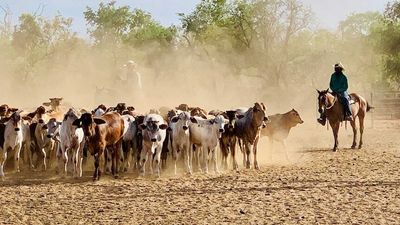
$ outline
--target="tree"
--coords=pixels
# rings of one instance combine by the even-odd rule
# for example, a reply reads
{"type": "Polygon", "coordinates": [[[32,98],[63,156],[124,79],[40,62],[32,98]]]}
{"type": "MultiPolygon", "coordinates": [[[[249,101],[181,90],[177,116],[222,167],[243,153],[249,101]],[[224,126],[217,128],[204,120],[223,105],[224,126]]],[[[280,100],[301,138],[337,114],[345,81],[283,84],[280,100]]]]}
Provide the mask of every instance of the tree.
{"type": "Polygon", "coordinates": [[[153,19],[150,14],[140,9],[131,10],[129,6],[116,7],[116,1],[112,1],[106,4],[104,3],[99,3],[99,8],[96,10],[88,7],[84,13],[85,18],[90,27],[88,31],[97,44],[110,44],[114,47],[120,47],[124,44],[132,46],[140,46],[146,43],[153,42],[157,42],[160,44],[172,43],[173,40],[176,33],[175,27],[169,27],[165,28],[153,19]]]}
{"type": "Polygon", "coordinates": [[[384,13],[382,21],[383,23],[379,26],[375,26],[373,34],[373,37],[379,41],[376,42],[377,46],[378,52],[383,55],[383,68],[384,78],[393,86],[400,88],[400,2],[396,1],[388,4],[384,13]]]}
{"type": "Polygon", "coordinates": [[[53,55],[57,51],[58,45],[73,40],[76,34],[71,32],[72,19],[63,17],[59,14],[50,20],[30,14],[22,14],[19,18],[19,24],[12,35],[12,46],[18,51],[20,56],[22,59],[22,64],[19,68],[24,76],[25,80],[29,74],[33,74],[35,68],[38,63],[47,59],[53,55]]]}

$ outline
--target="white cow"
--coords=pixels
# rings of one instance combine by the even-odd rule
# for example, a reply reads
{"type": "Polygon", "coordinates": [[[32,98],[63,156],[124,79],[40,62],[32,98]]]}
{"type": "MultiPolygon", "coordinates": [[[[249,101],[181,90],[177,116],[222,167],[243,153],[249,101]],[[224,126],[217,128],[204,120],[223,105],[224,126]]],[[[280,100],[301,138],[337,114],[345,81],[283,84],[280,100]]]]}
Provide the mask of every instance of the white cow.
{"type": "Polygon", "coordinates": [[[23,140],[22,120],[19,111],[12,113],[9,120],[6,123],[1,125],[0,134],[3,138],[0,138],[0,144],[2,148],[0,148],[0,176],[3,180],[4,176],[4,167],[7,157],[8,152],[14,152],[15,168],[17,172],[20,172],[19,164],[20,154],[21,149],[23,140]]]}
{"type": "Polygon", "coordinates": [[[48,161],[49,163],[53,157],[55,150],[56,145],[55,144],[55,140],[48,136],[48,123],[56,123],[57,123],[56,119],[52,118],[46,123],[45,124],[42,120],[36,125],[34,135],[36,147],[39,152],[43,158],[43,166],[44,170],[47,170],[48,165],[48,161]]]}
{"type": "Polygon", "coordinates": [[[182,154],[184,158],[184,162],[187,174],[192,174],[192,164],[193,152],[190,146],[190,138],[189,125],[191,121],[191,117],[189,112],[182,112],[171,119],[170,128],[171,129],[170,134],[169,144],[172,155],[174,162],[174,166],[175,176],[177,173],[177,160],[180,154],[182,154]]]}
{"type": "Polygon", "coordinates": [[[190,146],[195,145],[196,149],[199,155],[198,163],[200,163],[200,155],[202,155],[202,168],[205,173],[208,173],[208,162],[210,154],[214,166],[214,170],[217,174],[219,172],[217,164],[216,148],[219,142],[219,139],[224,131],[224,125],[228,122],[221,114],[213,119],[205,119],[198,117],[192,117],[191,120],[192,123],[189,125],[190,133],[190,146]],[[202,148],[202,151],[199,149],[202,148]]]}
{"type": "Polygon", "coordinates": [[[84,134],[82,128],[78,128],[72,124],[75,120],[79,118],[76,111],[71,108],[64,116],[62,124],[60,128],[60,147],[57,153],[57,158],[58,164],[57,168],[60,172],[61,162],[62,159],[64,163],[64,174],[67,174],[68,170],[68,165],[73,165],[73,177],[81,177],[82,175],[83,148],[85,143],[84,134]]]}
{"type": "Polygon", "coordinates": [[[166,125],[164,120],[160,115],[156,114],[150,114],[145,117],[143,124],[140,125],[140,129],[142,130],[143,146],[141,153],[140,161],[139,165],[140,169],[140,173],[143,177],[145,173],[145,166],[148,159],[149,159],[150,169],[150,173],[153,174],[153,166],[156,171],[158,178],[160,175],[160,164],[162,148],[166,135],[166,130],[169,125],[166,125]],[[154,159],[152,158],[154,154],[154,159]]]}

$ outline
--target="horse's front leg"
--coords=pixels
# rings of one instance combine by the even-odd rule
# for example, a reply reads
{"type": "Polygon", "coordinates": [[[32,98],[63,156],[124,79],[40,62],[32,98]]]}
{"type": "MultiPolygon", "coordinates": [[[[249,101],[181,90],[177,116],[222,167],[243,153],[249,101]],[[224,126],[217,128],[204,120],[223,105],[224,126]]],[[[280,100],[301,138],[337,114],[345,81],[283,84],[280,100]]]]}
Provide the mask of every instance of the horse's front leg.
{"type": "Polygon", "coordinates": [[[338,146],[339,142],[338,141],[338,135],[339,127],[339,123],[334,123],[336,124],[331,124],[332,129],[334,137],[334,146],[333,151],[335,151],[336,153],[338,146]]]}

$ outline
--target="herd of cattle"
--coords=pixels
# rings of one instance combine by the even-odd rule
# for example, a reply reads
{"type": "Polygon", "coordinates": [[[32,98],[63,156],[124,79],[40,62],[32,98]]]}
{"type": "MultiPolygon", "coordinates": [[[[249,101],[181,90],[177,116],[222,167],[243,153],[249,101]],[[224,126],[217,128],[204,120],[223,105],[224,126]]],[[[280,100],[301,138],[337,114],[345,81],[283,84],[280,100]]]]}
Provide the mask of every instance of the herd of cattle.
{"type": "Polygon", "coordinates": [[[269,136],[271,140],[284,141],[288,135],[291,128],[303,122],[296,110],[292,110],[284,114],[279,114],[268,117],[264,103],[255,103],[253,107],[225,111],[215,110],[208,112],[198,107],[190,107],[186,104],[182,104],[175,108],[163,107],[143,115],[136,112],[134,107],[127,107],[125,103],[120,103],[115,107],[107,107],[102,104],[92,111],[70,109],[63,113],[59,106],[62,99],[54,98],[49,103],[45,103],[33,112],[25,113],[21,110],[4,105],[0,105],[0,177],[4,178],[4,167],[8,156],[14,156],[14,164],[16,171],[20,171],[20,155],[24,165],[31,169],[47,169],[52,161],[56,162],[56,172],[64,175],[71,174],[75,177],[82,177],[82,165],[88,155],[92,155],[94,159],[94,171],[93,180],[99,180],[102,171],[109,173],[118,178],[120,172],[136,171],[143,177],[146,173],[160,176],[161,168],[166,168],[168,156],[174,165],[175,175],[177,171],[177,164],[183,162],[186,173],[192,174],[194,170],[206,173],[212,169],[217,173],[220,162],[226,170],[228,167],[228,158],[231,154],[231,166],[236,171],[239,167],[235,156],[237,145],[243,154],[243,165],[247,168],[251,167],[251,154],[253,159],[253,167],[258,170],[257,153],[257,147],[260,136],[269,136]],[[220,150],[221,162],[217,161],[217,150],[220,150]],[[51,106],[48,110],[43,106],[51,106]],[[100,164],[105,167],[100,168],[100,164]]]}

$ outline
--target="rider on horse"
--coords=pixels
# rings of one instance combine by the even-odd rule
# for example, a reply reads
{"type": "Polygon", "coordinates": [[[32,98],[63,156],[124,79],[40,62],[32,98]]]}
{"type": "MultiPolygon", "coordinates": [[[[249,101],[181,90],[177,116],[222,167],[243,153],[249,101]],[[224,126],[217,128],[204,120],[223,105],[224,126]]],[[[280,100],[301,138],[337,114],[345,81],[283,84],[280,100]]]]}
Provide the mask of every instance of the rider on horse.
{"type": "MultiPolygon", "coordinates": [[[[348,83],[346,75],[343,73],[344,69],[343,65],[340,63],[338,63],[334,65],[334,67],[335,72],[331,75],[330,86],[331,91],[332,89],[333,94],[337,96],[340,100],[340,101],[343,105],[344,111],[344,120],[352,121],[352,113],[350,107],[350,97],[347,91],[348,89],[348,83]]],[[[318,118],[318,122],[323,125],[325,125],[326,121],[326,117],[325,112],[321,112],[320,114],[320,118],[318,118]]]]}

